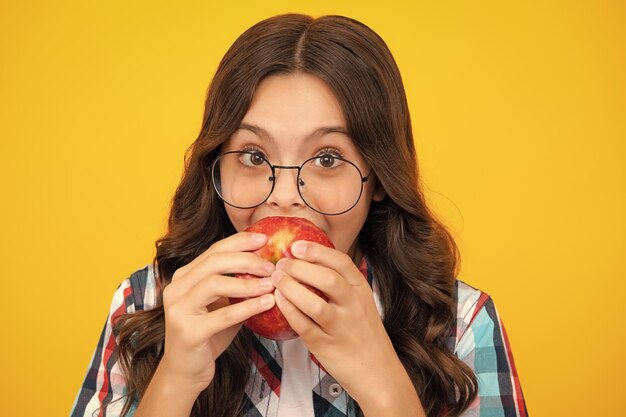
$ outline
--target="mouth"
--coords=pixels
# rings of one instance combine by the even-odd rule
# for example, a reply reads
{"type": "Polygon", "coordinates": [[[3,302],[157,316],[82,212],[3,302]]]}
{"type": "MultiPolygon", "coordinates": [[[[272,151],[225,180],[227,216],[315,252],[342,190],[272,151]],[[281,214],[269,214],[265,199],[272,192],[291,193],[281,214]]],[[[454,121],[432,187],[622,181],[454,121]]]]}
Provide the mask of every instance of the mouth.
{"type": "Polygon", "coordinates": [[[284,227],[292,228],[309,227],[313,226],[317,229],[321,230],[324,234],[328,234],[326,227],[323,227],[319,224],[315,220],[300,216],[276,216],[270,215],[256,220],[250,227],[258,223],[262,222],[268,224],[282,225],[284,227]]]}
{"type": "Polygon", "coordinates": [[[322,229],[322,228],[315,220],[308,218],[300,216],[279,216],[269,215],[257,220],[257,222],[263,220],[271,218],[273,218],[277,220],[282,219],[290,219],[287,221],[301,221],[313,223],[318,228],[322,229]]]}

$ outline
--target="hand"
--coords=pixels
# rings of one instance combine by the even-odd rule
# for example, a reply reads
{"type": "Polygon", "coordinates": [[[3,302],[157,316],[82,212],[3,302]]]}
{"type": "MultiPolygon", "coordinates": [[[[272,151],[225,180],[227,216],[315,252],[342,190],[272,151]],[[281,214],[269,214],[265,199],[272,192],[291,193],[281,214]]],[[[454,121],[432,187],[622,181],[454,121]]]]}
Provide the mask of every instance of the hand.
{"type": "Polygon", "coordinates": [[[422,410],[414,388],[395,351],[376,308],[372,292],[368,282],[348,255],[312,242],[299,242],[292,247],[292,252],[297,259],[284,259],[278,262],[275,272],[271,276],[276,288],[276,303],[293,329],[298,333],[310,351],[324,367],[348,392],[359,404],[366,414],[374,414],[401,400],[409,409],[422,410]],[[306,288],[302,283],[317,288],[328,296],[328,303],[306,288]]]}
{"type": "Polygon", "coordinates": [[[159,375],[170,380],[179,387],[198,394],[212,381],[215,373],[215,361],[230,344],[241,327],[241,323],[250,317],[271,308],[275,302],[272,292],[274,287],[269,279],[239,279],[224,274],[245,273],[267,278],[274,269],[273,264],[250,252],[263,246],[268,238],[264,235],[242,232],[217,242],[191,262],[177,270],[173,275],[171,283],[164,288],[163,297],[165,316],[165,344],[164,355],[159,365],[159,375]],[[240,303],[230,305],[227,297],[253,297],[240,303]]]}

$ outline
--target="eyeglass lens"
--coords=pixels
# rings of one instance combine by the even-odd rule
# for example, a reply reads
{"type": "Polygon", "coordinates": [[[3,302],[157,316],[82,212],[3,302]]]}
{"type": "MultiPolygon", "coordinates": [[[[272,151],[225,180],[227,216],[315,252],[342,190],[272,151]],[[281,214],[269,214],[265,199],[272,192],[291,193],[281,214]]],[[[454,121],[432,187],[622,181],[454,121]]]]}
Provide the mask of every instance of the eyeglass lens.
{"type": "MultiPolygon", "coordinates": [[[[361,173],[357,167],[350,162],[329,154],[313,158],[305,162],[300,169],[298,183],[298,190],[304,202],[314,210],[326,214],[339,214],[352,208],[359,200],[362,190],[363,183],[361,173]]],[[[226,203],[239,208],[253,208],[265,202],[273,190],[276,179],[270,163],[261,156],[252,152],[232,152],[223,154],[216,160],[213,166],[213,183],[219,195],[226,203]]],[[[275,175],[279,176],[285,169],[276,166],[275,175]]]]}

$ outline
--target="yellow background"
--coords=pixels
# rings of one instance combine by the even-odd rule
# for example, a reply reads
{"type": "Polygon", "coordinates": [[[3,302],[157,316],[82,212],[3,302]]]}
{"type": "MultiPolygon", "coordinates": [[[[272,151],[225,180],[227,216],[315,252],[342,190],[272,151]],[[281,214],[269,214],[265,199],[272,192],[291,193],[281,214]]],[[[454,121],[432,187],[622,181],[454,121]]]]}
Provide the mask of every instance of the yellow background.
{"type": "Polygon", "coordinates": [[[137,1],[1,1],[0,6],[0,239],[1,409],[4,416],[67,415],[81,383],[105,319],[111,295],[121,280],[153,259],[155,241],[164,230],[169,201],[180,178],[184,152],[199,131],[205,90],[222,55],[242,30],[270,15],[291,11],[352,16],[371,26],[387,41],[401,69],[410,102],[420,163],[431,201],[451,227],[461,247],[463,259],[461,278],[493,295],[508,330],[531,416],[622,416],[624,362],[625,224],[626,8],[621,1],[531,1],[392,2],[283,1],[173,2],[137,1]]]}

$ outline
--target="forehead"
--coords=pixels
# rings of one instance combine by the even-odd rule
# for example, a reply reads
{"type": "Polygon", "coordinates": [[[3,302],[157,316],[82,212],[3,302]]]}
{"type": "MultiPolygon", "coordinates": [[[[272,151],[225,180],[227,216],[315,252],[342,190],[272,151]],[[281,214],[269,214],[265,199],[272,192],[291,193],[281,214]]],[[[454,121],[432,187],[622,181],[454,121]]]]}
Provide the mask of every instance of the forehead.
{"type": "Polygon", "coordinates": [[[345,129],[346,125],[342,109],[331,88],[318,77],[304,73],[268,76],[258,86],[248,111],[242,121],[242,125],[257,126],[274,139],[304,137],[321,128],[345,129]]]}

